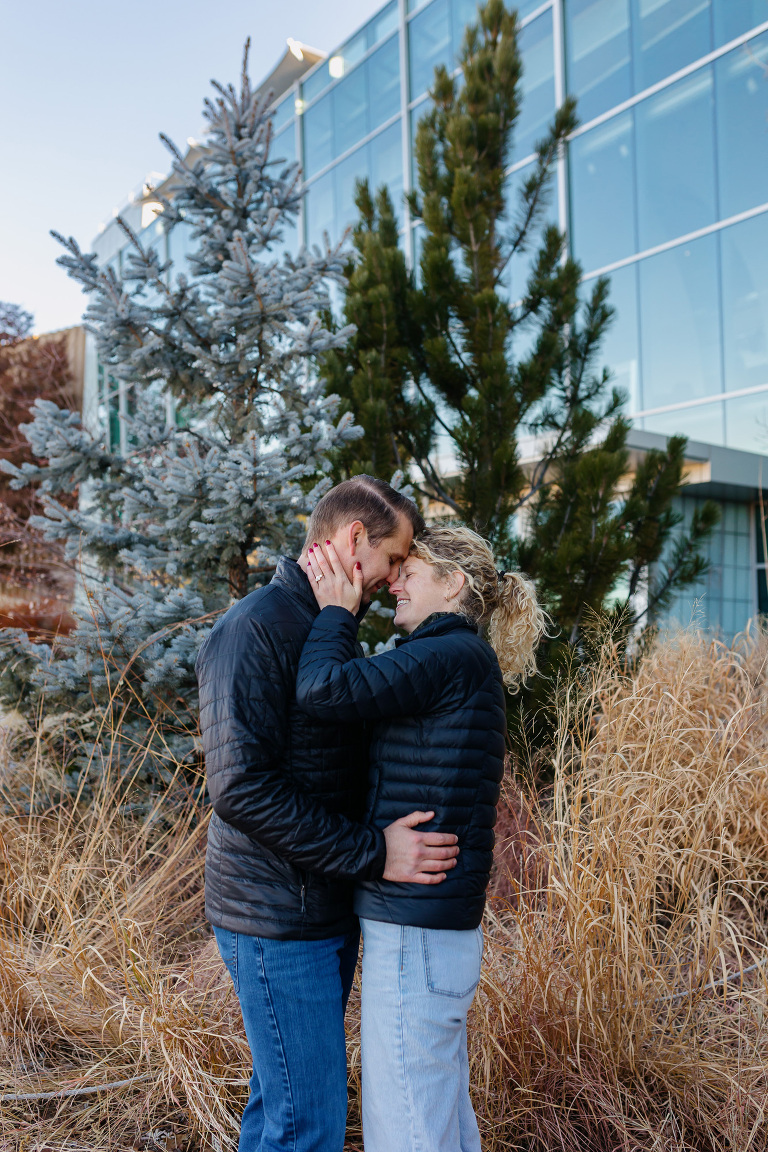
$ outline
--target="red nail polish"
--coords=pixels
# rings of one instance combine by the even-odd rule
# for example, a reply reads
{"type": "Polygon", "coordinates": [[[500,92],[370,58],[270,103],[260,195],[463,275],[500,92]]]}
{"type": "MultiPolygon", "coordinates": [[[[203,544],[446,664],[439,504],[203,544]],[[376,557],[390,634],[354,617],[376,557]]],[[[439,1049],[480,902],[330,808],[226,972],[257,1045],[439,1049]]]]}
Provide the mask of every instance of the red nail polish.
{"type": "Polygon", "coordinates": [[[326,540],[326,545],[330,545],[331,541],[330,540],[326,540]]]}
{"type": "Polygon", "coordinates": [[[358,563],[356,563],[356,568],[357,570],[361,570],[361,565],[358,561],[358,563]]]}

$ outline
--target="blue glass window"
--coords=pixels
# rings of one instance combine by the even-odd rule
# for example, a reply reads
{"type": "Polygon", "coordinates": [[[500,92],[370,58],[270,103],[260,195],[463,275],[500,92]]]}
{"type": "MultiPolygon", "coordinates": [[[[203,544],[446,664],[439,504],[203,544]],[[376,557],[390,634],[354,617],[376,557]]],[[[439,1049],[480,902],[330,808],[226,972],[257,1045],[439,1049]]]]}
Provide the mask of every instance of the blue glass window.
{"type": "Polygon", "coordinates": [[[593,270],[630,255],[637,250],[636,238],[634,121],[631,110],[612,118],[569,143],[569,163],[571,186],[571,240],[573,253],[586,271],[593,270]]]}
{"type": "Polygon", "coordinates": [[[354,201],[357,180],[370,178],[368,148],[364,147],[357,150],[334,168],[336,197],[335,204],[335,231],[332,239],[339,240],[345,228],[356,223],[357,212],[354,201]]]}
{"type": "Polygon", "coordinates": [[[722,45],[762,23],[768,21],[768,0],[713,0],[713,13],[715,46],[722,45]]]}
{"type": "Polygon", "coordinates": [[[643,421],[643,429],[668,435],[685,435],[689,440],[719,445],[724,445],[723,401],[717,401],[712,403],[646,416],[643,421]]]}
{"type": "Polygon", "coordinates": [[[334,171],[330,171],[311,184],[307,190],[305,205],[307,224],[307,245],[324,244],[323,233],[328,232],[332,243],[337,239],[334,190],[335,176],[334,171]]]}
{"type": "Polygon", "coordinates": [[[367,33],[366,29],[363,29],[346,43],[340,51],[342,57],[345,65],[345,73],[361,60],[369,48],[367,33]]]}
{"type": "Polygon", "coordinates": [[[708,0],[632,0],[632,21],[634,45],[634,74],[636,91],[641,91],[704,55],[711,50],[711,30],[709,4],[708,0]]]}
{"type": "Polygon", "coordinates": [[[276,107],[273,113],[273,131],[278,132],[293,118],[295,109],[295,98],[292,90],[276,107]]]}
{"type": "Polygon", "coordinates": [[[547,0],[519,0],[514,6],[521,21],[543,5],[541,4],[547,0]]]}
{"type": "Polygon", "coordinates": [[[326,62],[321,62],[316,66],[315,71],[311,72],[302,82],[301,87],[301,96],[304,101],[308,103],[315,99],[319,94],[327,88],[332,81],[328,66],[326,62]]]}
{"type": "Polygon", "coordinates": [[[570,0],[565,6],[566,60],[568,91],[578,98],[578,114],[582,123],[587,123],[596,116],[632,96],[632,73],[629,0],[570,0]]]}
{"type": "MultiPolygon", "coordinates": [[[[630,413],[636,411],[641,407],[640,386],[638,315],[637,300],[637,265],[633,264],[616,270],[610,276],[610,289],[609,302],[616,312],[601,346],[596,367],[607,366],[611,373],[611,384],[623,393],[630,413]]],[[[583,283],[582,294],[585,299],[594,287],[594,280],[583,283]]]]}
{"type": "Polygon", "coordinates": [[[768,384],[768,240],[768,214],[763,214],[725,229],[720,235],[721,247],[725,389],[729,391],[768,384]]]}
{"type": "Polygon", "coordinates": [[[304,174],[307,179],[331,162],[334,158],[332,93],[328,93],[304,113],[303,129],[304,145],[304,174]]]}
{"type": "Polygon", "coordinates": [[[394,209],[400,224],[402,227],[404,214],[403,193],[403,168],[401,123],[398,121],[370,141],[368,145],[371,189],[374,194],[383,184],[388,186],[394,209]]]}
{"type": "Polygon", "coordinates": [[[371,56],[364,67],[367,73],[369,118],[368,131],[372,131],[396,114],[400,108],[400,83],[399,46],[397,38],[393,38],[371,56]]]}
{"type": "Polygon", "coordinates": [[[308,109],[304,115],[305,165],[308,178],[350,149],[382,123],[397,113],[400,106],[400,81],[398,43],[397,38],[392,38],[335,85],[332,90],[308,109]]]}
{"type": "Polygon", "coordinates": [[[637,147],[637,194],[639,245],[641,250],[660,244],[708,225],[716,219],[715,173],[713,129],[713,80],[711,70],[708,66],[644,101],[635,107],[637,147]]]}
{"type": "Polygon", "coordinates": [[[726,413],[726,442],[727,446],[768,456],[768,391],[742,396],[725,401],[726,413]]]}
{"type": "Polygon", "coordinates": [[[521,30],[519,40],[523,69],[520,91],[521,99],[521,112],[513,133],[512,163],[519,161],[534,151],[536,145],[546,134],[555,110],[553,30],[551,9],[521,30]]]}
{"type": "Polygon", "coordinates": [[[387,36],[398,26],[398,10],[396,0],[392,1],[388,6],[375,15],[366,28],[368,46],[372,47],[387,36]]]}
{"type": "Polygon", "coordinates": [[[643,399],[643,409],[669,405],[719,393],[721,389],[721,362],[717,243],[713,234],[642,260],[639,266],[643,399]]]}
{"type": "Polygon", "coordinates": [[[465,27],[471,24],[476,24],[478,19],[478,0],[452,0],[451,9],[454,53],[458,63],[463,44],[465,27]]]}
{"type": "Polygon", "coordinates": [[[168,246],[169,258],[172,262],[171,280],[175,280],[177,276],[182,274],[188,278],[192,275],[192,269],[189,263],[188,257],[191,250],[191,227],[182,221],[176,224],[168,231],[168,246]]]}
{"type": "Polygon", "coordinates": [[[444,64],[451,70],[452,64],[452,43],[450,13],[448,0],[434,0],[431,4],[411,20],[408,28],[409,40],[410,88],[411,99],[414,99],[430,88],[433,82],[434,70],[437,65],[444,64]]]}
{"type": "Polygon", "coordinates": [[[287,163],[295,163],[297,159],[296,138],[295,124],[291,123],[286,129],[276,135],[272,141],[270,157],[274,161],[283,161],[287,163]]]}
{"type": "MultiPolygon", "coordinates": [[[[506,271],[505,283],[513,301],[520,300],[524,295],[527,283],[537,256],[543,232],[549,225],[558,225],[558,216],[554,182],[552,178],[546,190],[544,204],[538,224],[531,233],[527,251],[518,251],[510,261],[506,271]]],[[[508,175],[505,196],[507,209],[504,227],[507,235],[514,234],[516,221],[520,215],[519,200],[520,192],[525,182],[534,172],[534,164],[532,163],[508,175]]]]}
{"type": "Polygon", "coordinates": [[[715,64],[717,100],[717,133],[720,216],[725,218],[768,201],[768,81],[765,76],[768,65],[768,34],[764,34],[720,58],[715,64]]]}
{"type": "Polygon", "coordinates": [[[332,93],[334,125],[334,156],[338,156],[353,146],[368,133],[368,99],[366,69],[361,67],[356,69],[336,86],[332,93]]]}

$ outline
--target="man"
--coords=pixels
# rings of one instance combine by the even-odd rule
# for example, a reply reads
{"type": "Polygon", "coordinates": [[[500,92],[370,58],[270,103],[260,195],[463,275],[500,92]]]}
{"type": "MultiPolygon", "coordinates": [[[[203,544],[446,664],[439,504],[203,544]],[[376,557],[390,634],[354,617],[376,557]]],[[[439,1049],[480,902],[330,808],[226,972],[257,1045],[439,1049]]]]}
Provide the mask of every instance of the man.
{"type": "Polygon", "coordinates": [[[440,883],[458,853],[455,836],[414,831],[434,813],[412,812],[383,831],[361,824],[367,772],[367,739],[362,727],[322,723],[299,712],[294,701],[296,672],[303,643],[319,610],[307,574],[307,549],[317,542],[332,541],[348,576],[360,565],[366,599],[395,578],[423,521],[413,504],[381,480],[362,475],[338,485],[320,500],[311,518],[305,549],[298,562],[282,557],[271,582],[234,605],[213,629],[199,655],[200,713],[209,791],[213,805],[206,862],[206,911],[237,992],[253,1061],[250,1095],[241,1123],[240,1152],[342,1152],[346,1121],[346,1060],[343,1017],[358,952],[358,925],[350,909],[353,881],[378,878],[419,883],[440,883]]]}

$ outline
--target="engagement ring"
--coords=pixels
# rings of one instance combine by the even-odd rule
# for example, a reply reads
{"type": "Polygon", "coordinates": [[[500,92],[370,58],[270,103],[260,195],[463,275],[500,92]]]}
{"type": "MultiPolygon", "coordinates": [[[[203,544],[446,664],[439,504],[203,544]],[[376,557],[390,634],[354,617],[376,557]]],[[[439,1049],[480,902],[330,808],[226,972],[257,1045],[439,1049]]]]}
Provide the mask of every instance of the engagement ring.
{"type": "Polygon", "coordinates": [[[322,579],[324,578],[324,573],[321,573],[321,574],[315,577],[316,582],[318,582],[322,579]]]}

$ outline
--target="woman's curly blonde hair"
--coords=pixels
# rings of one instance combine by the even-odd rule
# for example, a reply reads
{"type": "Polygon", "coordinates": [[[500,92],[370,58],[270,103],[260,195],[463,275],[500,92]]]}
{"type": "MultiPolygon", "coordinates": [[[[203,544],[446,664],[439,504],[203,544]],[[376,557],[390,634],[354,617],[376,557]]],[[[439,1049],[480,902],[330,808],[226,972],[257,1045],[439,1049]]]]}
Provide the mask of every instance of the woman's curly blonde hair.
{"type": "Polygon", "coordinates": [[[445,578],[457,570],[463,572],[465,583],[460,602],[460,611],[475,623],[487,626],[488,639],[498,658],[504,682],[510,690],[517,690],[536,670],[535,652],[546,633],[548,618],[538,602],[535,588],[531,580],[518,572],[498,572],[491,547],[480,535],[460,523],[427,527],[413,542],[410,553],[435,568],[438,578],[445,578]]]}

